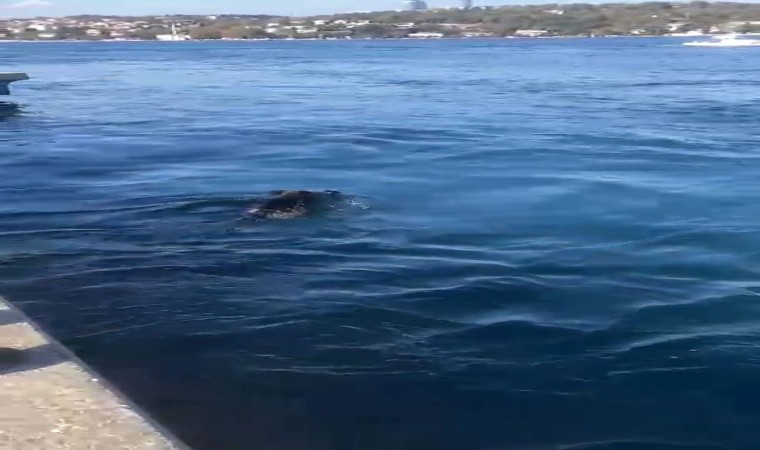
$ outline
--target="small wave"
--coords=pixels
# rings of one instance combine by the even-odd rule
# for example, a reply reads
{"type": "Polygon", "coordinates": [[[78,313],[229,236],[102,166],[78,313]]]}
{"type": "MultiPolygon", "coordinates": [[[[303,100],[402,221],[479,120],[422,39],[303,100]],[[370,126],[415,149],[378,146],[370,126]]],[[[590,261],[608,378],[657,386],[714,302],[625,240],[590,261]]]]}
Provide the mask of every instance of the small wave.
{"type": "Polygon", "coordinates": [[[0,232],[0,238],[5,237],[23,237],[44,236],[53,237],[57,235],[84,234],[82,233],[98,233],[109,232],[112,230],[100,228],[64,228],[62,229],[44,229],[32,230],[14,231],[0,232]]]}
{"type": "Polygon", "coordinates": [[[422,87],[429,87],[438,86],[442,84],[440,80],[430,80],[408,79],[403,80],[389,80],[386,84],[393,85],[401,86],[422,87]]]}
{"type": "Polygon", "coordinates": [[[658,81],[631,83],[623,83],[614,85],[614,87],[641,87],[645,88],[650,87],[669,87],[684,86],[691,87],[714,86],[758,86],[758,81],[738,78],[737,78],[735,79],[713,80],[685,80],[663,81],[658,81]]]}
{"type": "Polygon", "coordinates": [[[177,204],[172,205],[172,209],[178,212],[191,212],[225,210],[244,208],[254,202],[254,200],[240,197],[230,198],[221,197],[217,198],[207,198],[187,200],[177,204]]]}
{"type": "Polygon", "coordinates": [[[531,341],[554,342],[562,340],[573,339],[586,335],[585,331],[574,329],[542,324],[530,321],[511,320],[488,325],[483,325],[452,332],[446,337],[461,340],[484,342],[489,341],[497,343],[503,343],[509,340],[516,340],[523,344],[527,341],[531,341]]]}
{"type": "Polygon", "coordinates": [[[736,295],[727,297],[703,299],[695,302],[648,306],[642,307],[628,314],[617,323],[616,327],[623,328],[652,331],[666,331],[673,330],[674,326],[681,330],[696,327],[716,327],[722,324],[732,325],[741,330],[742,323],[756,323],[760,314],[760,303],[755,295],[736,295]],[[673,323],[673,317],[679,317],[678,323],[673,323]]]}
{"type": "Polygon", "coordinates": [[[694,442],[673,442],[642,439],[632,439],[628,440],[623,440],[605,441],[563,445],[558,446],[558,450],[724,450],[725,446],[716,444],[694,442]]]}
{"type": "Polygon", "coordinates": [[[361,201],[356,198],[348,198],[345,202],[347,205],[354,206],[358,208],[364,210],[368,210],[372,208],[366,203],[361,201]]]}

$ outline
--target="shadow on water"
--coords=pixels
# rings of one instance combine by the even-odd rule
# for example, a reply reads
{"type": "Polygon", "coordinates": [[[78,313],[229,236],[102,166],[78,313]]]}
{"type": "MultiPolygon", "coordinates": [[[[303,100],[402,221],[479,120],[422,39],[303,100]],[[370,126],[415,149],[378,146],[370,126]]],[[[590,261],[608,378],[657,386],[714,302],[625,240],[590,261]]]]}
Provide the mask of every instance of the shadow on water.
{"type": "MultiPolygon", "coordinates": [[[[35,370],[51,366],[66,361],[64,356],[53,344],[43,344],[35,347],[23,349],[11,348],[0,346],[0,376],[35,370]]],[[[24,317],[16,311],[8,309],[2,309],[2,305],[0,305],[0,327],[13,326],[27,322],[24,317]]]]}
{"type": "Polygon", "coordinates": [[[0,326],[9,325],[15,324],[23,322],[23,318],[19,315],[12,311],[8,310],[4,310],[0,309],[0,326]]]}
{"type": "Polygon", "coordinates": [[[59,364],[66,361],[65,357],[61,354],[55,346],[51,344],[44,344],[28,349],[17,349],[0,347],[0,376],[36,370],[59,364]]]}
{"type": "Polygon", "coordinates": [[[21,107],[16,103],[0,101],[0,121],[4,121],[11,117],[15,116],[21,113],[21,107]]]}

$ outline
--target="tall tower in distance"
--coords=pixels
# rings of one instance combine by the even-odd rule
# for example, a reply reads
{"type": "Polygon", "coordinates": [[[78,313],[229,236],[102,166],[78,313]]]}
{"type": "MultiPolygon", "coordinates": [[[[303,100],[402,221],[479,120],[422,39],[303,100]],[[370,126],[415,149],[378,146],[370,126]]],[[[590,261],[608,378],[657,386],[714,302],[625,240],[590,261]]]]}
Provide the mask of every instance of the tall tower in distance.
{"type": "Polygon", "coordinates": [[[466,9],[464,10],[471,9],[473,6],[473,0],[462,0],[462,9],[466,9]]]}
{"type": "Polygon", "coordinates": [[[404,9],[408,11],[420,11],[428,9],[427,3],[423,0],[404,0],[404,9]]]}

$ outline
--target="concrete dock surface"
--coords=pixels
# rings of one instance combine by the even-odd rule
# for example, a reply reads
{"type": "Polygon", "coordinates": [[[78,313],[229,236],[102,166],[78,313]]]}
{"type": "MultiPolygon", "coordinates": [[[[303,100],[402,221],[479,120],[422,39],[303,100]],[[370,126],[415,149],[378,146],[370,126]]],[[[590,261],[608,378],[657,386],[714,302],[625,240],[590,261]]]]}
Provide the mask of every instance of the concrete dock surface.
{"type": "Polygon", "coordinates": [[[157,425],[113,388],[99,378],[70,352],[39,329],[20,312],[0,298],[0,450],[102,450],[139,449],[163,450],[168,449],[187,450],[186,446],[157,425]]]}

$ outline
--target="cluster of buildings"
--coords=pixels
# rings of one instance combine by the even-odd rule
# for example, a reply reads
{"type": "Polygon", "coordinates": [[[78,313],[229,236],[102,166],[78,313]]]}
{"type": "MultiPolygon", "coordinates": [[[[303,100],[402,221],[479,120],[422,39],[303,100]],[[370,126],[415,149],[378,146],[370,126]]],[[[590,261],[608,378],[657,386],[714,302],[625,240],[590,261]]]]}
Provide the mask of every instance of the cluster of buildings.
{"type": "Polygon", "coordinates": [[[359,27],[372,24],[373,22],[369,20],[355,20],[337,19],[333,20],[323,19],[318,19],[310,21],[295,19],[291,19],[284,22],[283,21],[267,23],[263,29],[267,33],[274,35],[289,35],[294,33],[304,35],[318,34],[322,28],[327,26],[349,30],[359,27]]]}
{"type": "MultiPolygon", "coordinates": [[[[183,17],[171,16],[158,16],[137,18],[103,17],[92,18],[82,17],[21,19],[0,20],[0,40],[60,40],[64,39],[115,40],[152,39],[167,41],[191,40],[195,30],[210,26],[224,29],[225,24],[234,23],[240,29],[242,23],[248,23],[243,28],[265,33],[271,37],[308,38],[326,35],[336,37],[349,37],[353,30],[370,25],[380,25],[408,32],[408,38],[444,38],[444,33],[431,31],[427,32],[418,32],[414,30],[419,24],[413,22],[395,23],[378,23],[366,19],[320,18],[310,19],[288,18],[271,18],[267,20],[243,17],[235,18],[222,18],[218,16],[183,17]]],[[[481,30],[478,24],[445,24],[438,24],[442,30],[456,31],[464,37],[488,37],[494,34],[481,30]]]]}
{"type": "MultiPolygon", "coordinates": [[[[0,20],[0,40],[50,40],[67,39],[114,40],[153,39],[168,41],[199,39],[257,39],[282,38],[295,39],[326,39],[360,37],[389,37],[430,38],[457,37],[472,38],[497,36],[493,29],[481,23],[455,23],[393,22],[368,20],[366,15],[359,15],[354,18],[346,15],[332,17],[294,18],[263,16],[164,16],[132,18],[83,16],[78,17],[22,19],[0,20]],[[209,29],[215,37],[207,37],[209,29]]],[[[760,30],[760,22],[727,22],[709,29],[697,29],[687,21],[673,20],[657,34],[667,34],[681,36],[740,31],[750,26],[760,30]]],[[[557,33],[544,29],[518,29],[510,32],[509,36],[522,37],[553,36],[557,33]]],[[[404,5],[409,8],[427,8],[423,0],[407,0],[404,5]]],[[[565,15],[569,12],[562,9],[541,10],[540,14],[565,15]]],[[[647,29],[632,29],[626,34],[643,35],[652,33],[647,29]]],[[[473,8],[473,0],[462,0],[460,9],[473,8]]]]}
{"type": "Polygon", "coordinates": [[[105,18],[89,19],[69,17],[61,18],[16,19],[0,20],[0,39],[22,39],[27,38],[44,40],[49,39],[76,38],[97,38],[124,39],[134,37],[147,30],[153,30],[168,33],[171,27],[167,22],[159,19],[152,20],[146,19],[129,20],[122,18],[105,18]]]}
{"type": "MultiPolygon", "coordinates": [[[[426,0],[405,0],[403,3],[403,9],[409,11],[421,11],[429,9],[426,0]]],[[[471,9],[473,6],[473,0],[461,0],[461,9],[471,9]]]]}
{"type": "MultiPolygon", "coordinates": [[[[96,19],[71,17],[61,18],[16,19],[0,20],[0,40],[50,40],[73,39],[110,40],[153,39],[164,41],[190,40],[195,29],[210,25],[224,28],[224,23],[249,23],[243,28],[260,31],[274,37],[311,37],[323,34],[325,29],[329,29],[332,36],[349,36],[352,30],[376,23],[365,19],[320,19],[272,18],[268,21],[255,20],[243,17],[222,19],[218,16],[210,16],[187,18],[158,16],[131,19],[100,17],[96,19]]],[[[382,24],[403,30],[415,28],[416,23],[404,23],[382,24]]],[[[439,33],[412,33],[411,37],[430,38],[444,36],[439,33]]]]}

